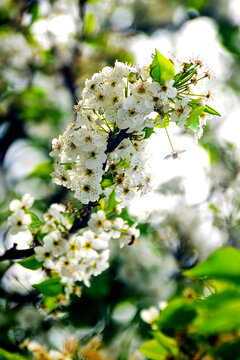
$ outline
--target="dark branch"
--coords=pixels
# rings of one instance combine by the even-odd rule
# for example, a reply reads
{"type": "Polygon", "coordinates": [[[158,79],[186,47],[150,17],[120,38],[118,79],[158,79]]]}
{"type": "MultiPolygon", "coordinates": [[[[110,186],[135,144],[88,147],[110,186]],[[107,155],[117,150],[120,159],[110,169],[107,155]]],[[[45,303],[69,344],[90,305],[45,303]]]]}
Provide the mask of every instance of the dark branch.
{"type": "Polygon", "coordinates": [[[82,208],[79,212],[80,212],[79,217],[78,216],[76,217],[72,226],[70,230],[69,231],[70,234],[74,233],[77,231],[86,227],[88,223],[90,216],[91,213],[94,207],[98,205],[98,202],[90,202],[90,203],[82,208]]]}
{"type": "Polygon", "coordinates": [[[22,249],[20,250],[16,249],[17,245],[18,244],[14,243],[13,247],[7,250],[6,251],[1,257],[0,255],[0,262],[6,260],[13,260],[26,258],[31,256],[34,255],[34,247],[32,247],[28,249],[22,249]]]}
{"type": "Polygon", "coordinates": [[[127,130],[129,129],[122,129],[124,130],[120,130],[120,131],[116,136],[116,137],[112,139],[109,136],[109,140],[107,146],[106,153],[110,153],[114,151],[123,140],[128,137],[127,130]]]}
{"type": "MultiPolygon", "coordinates": [[[[120,131],[112,140],[111,134],[110,134],[108,139],[107,148],[105,152],[106,154],[109,153],[113,152],[124,139],[128,137],[127,130],[129,129],[122,129],[124,130],[120,130],[120,131]]],[[[103,170],[105,170],[107,162],[107,160],[106,160],[103,165],[103,170]]]]}

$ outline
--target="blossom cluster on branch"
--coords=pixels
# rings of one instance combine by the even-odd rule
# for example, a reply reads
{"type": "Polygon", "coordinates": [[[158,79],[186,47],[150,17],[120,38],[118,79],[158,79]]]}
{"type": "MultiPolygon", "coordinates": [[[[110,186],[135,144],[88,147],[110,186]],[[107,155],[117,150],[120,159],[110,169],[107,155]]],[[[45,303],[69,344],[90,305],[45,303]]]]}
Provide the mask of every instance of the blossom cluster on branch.
{"type": "MultiPolygon", "coordinates": [[[[170,121],[175,123],[181,128],[192,128],[196,139],[202,135],[206,114],[213,112],[211,108],[205,106],[205,101],[209,95],[198,95],[192,94],[191,86],[195,86],[199,80],[209,77],[209,73],[203,72],[197,78],[198,72],[202,65],[199,61],[184,63],[180,72],[174,78],[174,68],[171,62],[164,58],[167,62],[167,75],[161,70],[162,66],[161,61],[154,66],[154,59],[151,67],[136,68],[116,61],[115,67],[105,67],[101,72],[94,74],[90,80],[86,80],[85,87],[82,93],[82,99],[75,108],[77,115],[74,122],[69,123],[63,134],[57,139],[53,140],[51,156],[55,159],[55,167],[52,177],[55,183],[69,188],[75,192],[75,197],[84,204],[96,201],[104,191],[106,180],[108,185],[115,189],[116,199],[125,205],[134,198],[137,192],[144,194],[151,188],[150,176],[147,172],[143,156],[147,138],[151,135],[154,127],[167,127],[170,121]],[[111,141],[124,133],[122,141],[114,147],[109,146],[111,141]]],[[[157,51],[156,58],[160,55],[157,51]]]]}
{"type": "MultiPolygon", "coordinates": [[[[77,213],[73,217],[64,204],[52,204],[48,210],[43,216],[43,220],[39,220],[37,216],[30,211],[33,204],[34,200],[29,194],[25,194],[21,200],[13,200],[10,204],[10,209],[13,213],[8,220],[10,233],[16,234],[22,231],[29,230],[32,235],[32,248],[24,250],[10,249],[5,253],[12,251],[15,255],[15,259],[20,258],[23,251],[27,252],[23,257],[26,257],[34,254],[34,263],[30,264],[30,267],[34,265],[34,269],[39,268],[43,269],[47,278],[60,277],[64,288],[64,295],[67,297],[60,297],[64,302],[69,298],[69,294],[77,291],[75,284],[77,282],[84,282],[85,286],[90,286],[90,277],[99,275],[109,267],[109,243],[110,239],[119,239],[120,248],[132,242],[139,236],[139,230],[134,226],[130,227],[122,218],[117,216],[116,201],[109,205],[106,203],[105,211],[99,210],[99,206],[95,208],[89,217],[88,225],[71,235],[70,231],[77,213]],[[28,250],[32,250],[29,255],[28,250]]],[[[22,261],[22,265],[29,268],[29,264],[22,261]]]]}
{"type": "MultiPolygon", "coordinates": [[[[182,64],[177,75],[171,61],[167,59],[157,51],[150,66],[139,68],[116,61],[114,67],[106,67],[86,81],[81,100],[75,108],[77,114],[76,119],[68,124],[63,134],[53,141],[50,156],[55,159],[54,170],[52,174],[53,181],[74,191],[74,195],[80,202],[80,208],[75,208],[69,200],[66,205],[52,204],[41,220],[29,210],[32,206],[34,199],[26,193],[21,200],[15,200],[10,203],[10,210],[13,212],[8,221],[11,233],[16,234],[21,231],[30,230],[32,237],[31,248],[17,251],[16,244],[2,255],[0,260],[26,258],[34,254],[34,262],[20,261],[23,266],[31,268],[42,268],[47,279],[43,285],[36,285],[37,290],[47,295],[46,286],[54,284],[46,282],[55,278],[57,282],[55,293],[51,290],[49,294],[61,295],[65,300],[69,298],[69,294],[76,290],[76,282],[83,282],[89,287],[90,277],[100,275],[109,265],[110,239],[119,239],[120,247],[133,244],[140,234],[136,224],[129,224],[124,217],[122,209],[139,193],[144,194],[152,188],[150,175],[147,170],[145,147],[155,128],[165,128],[172,147],[166,127],[172,122],[183,129],[189,129],[194,132],[195,139],[199,138],[202,134],[207,114],[220,115],[205,103],[210,94],[195,95],[192,90],[199,81],[210,77],[208,73],[202,70],[202,63],[197,60],[182,64]]],[[[173,148],[173,157],[177,157],[173,148]]]]}

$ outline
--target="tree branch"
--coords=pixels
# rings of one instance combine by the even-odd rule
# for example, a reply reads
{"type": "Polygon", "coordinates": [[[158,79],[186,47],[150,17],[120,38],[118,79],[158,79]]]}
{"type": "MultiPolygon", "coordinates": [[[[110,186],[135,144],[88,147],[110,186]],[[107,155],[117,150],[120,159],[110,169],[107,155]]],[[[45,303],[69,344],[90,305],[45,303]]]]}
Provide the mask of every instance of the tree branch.
{"type": "Polygon", "coordinates": [[[80,209],[80,216],[75,218],[74,222],[70,230],[69,231],[70,234],[72,234],[81,229],[82,229],[87,226],[90,216],[91,213],[94,207],[98,205],[98,202],[89,202],[89,204],[80,209]]]}
{"type": "Polygon", "coordinates": [[[34,247],[33,247],[26,249],[21,249],[19,250],[16,248],[18,244],[14,243],[12,248],[8,249],[1,257],[0,255],[0,262],[6,260],[13,260],[26,258],[31,256],[34,255],[34,247]]]}
{"type": "Polygon", "coordinates": [[[114,151],[123,140],[128,137],[127,130],[129,129],[122,129],[124,130],[120,130],[120,131],[116,136],[116,137],[112,139],[109,136],[109,140],[107,146],[106,153],[110,153],[114,151]]]}

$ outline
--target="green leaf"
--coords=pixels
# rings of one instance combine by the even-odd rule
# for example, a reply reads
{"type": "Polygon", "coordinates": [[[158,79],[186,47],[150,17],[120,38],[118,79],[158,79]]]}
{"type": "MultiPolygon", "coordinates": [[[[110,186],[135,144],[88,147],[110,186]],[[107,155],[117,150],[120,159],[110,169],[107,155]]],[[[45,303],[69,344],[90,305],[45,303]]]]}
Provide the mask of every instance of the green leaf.
{"type": "Polygon", "coordinates": [[[0,349],[0,359],[3,360],[27,360],[27,358],[20,355],[16,353],[11,353],[1,348],[0,349]]]}
{"type": "Polygon", "coordinates": [[[206,335],[216,334],[224,332],[231,332],[236,330],[240,328],[240,317],[235,315],[239,313],[240,303],[240,294],[239,290],[227,290],[220,293],[216,293],[207,297],[203,300],[198,302],[198,311],[199,315],[194,323],[199,333],[206,335]]]}
{"type": "Polygon", "coordinates": [[[35,259],[36,255],[34,255],[30,257],[19,261],[17,263],[28,269],[35,270],[40,269],[42,266],[44,262],[45,261],[40,262],[35,259]]]}
{"type": "Polygon", "coordinates": [[[43,296],[43,300],[45,307],[46,311],[50,312],[51,311],[57,308],[59,305],[56,301],[56,297],[53,297],[43,296]]]}
{"type": "Polygon", "coordinates": [[[153,79],[160,83],[163,83],[174,78],[175,72],[174,66],[173,65],[170,60],[169,60],[165,57],[156,49],[155,50],[155,55],[152,62],[150,74],[153,79]]]}
{"type": "Polygon", "coordinates": [[[197,117],[190,126],[188,126],[191,130],[195,131],[199,131],[200,127],[199,129],[200,122],[199,121],[199,117],[197,117]]]}
{"type": "Polygon", "coordinates": [[[151,128],[147,127],[143,130],[145,130],[145,135],[144,139],[148,139],[152,134],[154,130],[154,128],[151,128]]]}
{"type": "Polygon", "coordinates": [[[93,4],[98,2],[100,0],[87,0],[87,3],[93,4]]]}
{"type": "Polygon", "coordinates": [[[161,346],[157,340],[153,339],[154,340],[150,340],[144,343],[140,348],[141,353],[149,359],[152,360],[162,360],[166,359],[166,356],[172,354],[165,350],[165,348],[161,346]]]}
{"type": "Polygon", "coordinates": [[[115,199],[116,194],[114,189],[113,189],[108,198],[108,200],[105,206],[105,210],[104,210],[106,214],[106,215],[112,212],[112,211],[116,206],[117,205],[121,203],[119,202],[115,199]]]}
{"type": "Polygon", "coordinates": [[[190,116],[188,118],[188,122],[187,126],[190,126],[191,125],[198,120],[199,115],[204,111],[205,107],[206,106],[199,105],[194,108],[190,114],[190,116]]]}
{"type": "Polygon", "coordinates": [[[185,327],[191,323],[196,316],[196,312],[195,308],[193,304],[185,301],[187,300],[184,299],[179,298],[172,300],[166,308],[161,312],[160,317],[158,321],[158,324],[161,329],[180,329],[185,327]]]}
{"type": "Polygon", "coordinates": [[[166,116],[164,118],[159,120],[158,118],[158,123],[157,128],[165,128],[169,126],[169,118],[170,117],[166,116]]]}
{"type": "Polygon", "coordinates": [[[216,110],[215,110],[209,106],[207,105],[205,105],[204,110],[204,112],[214,115],[222,117],[221,116],[216,110]]]}
{"type": "Polygon", "coordinates": [[[240,252],[235,249],[230,247],[226,247],[218,250],[208,258],[208,259],[189,270],[184,271],[183,275],[194,278],[201,279],[213,279],[217,280],[230,281],[236,283],[240,283],[240,252]]]}
{"type": "Polygon", "coordinates": [[[215,204],[209,204],[208,208],[215,213],[218,213],[219,211],[219,210],[216,206],[215,204]]]}
{"type": "Polygon", "coordinates": [[[92,35],[95,30],[96,26],[96,22],[95,15],[92,13],[90,12],[89,11],[85,17],[83,29],[83,33],[88,36],[92,35]]]}
{"type": "Polygon", "coordinates": [[[176,340],[163,334],[162,332],[158,331],[152,333],[154,337],[162,347],[164,347],[167,352],[174,356],[177,355],[178,350],[177,349],[177,345],[176,340]]]}
{"type": "Polygon", "coordinates": [[[100,199],[99,201],[98,199],[99,206],[101,210],[104,210],[105,208],[105,204],[104,199],[100,199]]]}
{"type": "Polygon", "coordinates": [[[37,20],[39,19],[40,15],[40,7],[38,2],[33,2],[29,3],[31,4],[28,11],[32,15],[31,24],[37,20]]]}
{"type": "Polygon", "coordinates": [[[61,279],[60,277],[56,277],[54,278],[48,279],[38,284],[31,285],[35,288],[41,293],[44,295],[51,297],[56,296],[63,292],[64,286],[60,283],[61,279]]]}
{"type": "Polygon", "coordinates": [[[104,189],[110,187],[114,184],[113,179],[111,174],[104,174],[103,176],[103,180],[101,182],[102,189],[104,189]]]}
{"type": "Polygon", "coordinates": [[[39,178],[45,180],[51,179],[50,174],[53,170],[52,166],[50,161],[46,161],[46,162],[38,164],[32,172],[33,173],[30,173],[28,177],[32,177],[39,178]]]}
{"type": "Polygon", "coordinates": [[[137,219],[134,217],[130,215],[129,214],[127,208],[125,208],[127,207],[123,208],[121,213],[120,216],[123,220],[127,222],[127,224],[131,227],[135,222],[136,224],[137,219]]]}
{"type": "Polygon", "coordinates": [[[121,159],[120,163],[119,161],[119,166],[123,167],[125,169],[130,168],[131,161],[128,159],[121,159]]]}
{"type": "Polygon", "coordinates": [[[37,215],[29,211],[27,211],[26,214],[29,214],[31,216],[31,220],[32,220],[30,225],[31,229],[35,229],[35,230],[39,228],[41,224],[41,222],[37,216],[37,215]]]}

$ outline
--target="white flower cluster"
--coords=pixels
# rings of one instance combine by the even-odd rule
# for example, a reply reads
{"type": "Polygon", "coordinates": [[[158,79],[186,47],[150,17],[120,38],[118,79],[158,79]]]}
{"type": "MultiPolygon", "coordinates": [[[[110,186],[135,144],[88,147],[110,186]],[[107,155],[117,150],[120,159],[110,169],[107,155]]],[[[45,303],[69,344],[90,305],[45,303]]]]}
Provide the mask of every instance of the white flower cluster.
{"type": "Polygon", "coordinates": [[[43,238],[43,246],[39,246],[35,247],[36,259],[39,261],[44,261],[43,266],[49,271],[51,269],[52,273],[59,274],[63,282],[67,284],[70,293],[75,281],[83,281],[88,287],[90,284],[89,279],[92,275],[97,276],[109,266],[108,262],[109,258],[109,238],[106,234],[98,235],[94,234],[91,230],[87,230],[81,234],[75,234],[68,238],[64,238],[63,234],[61,234],[59,230],[56,230],[51,232],[43,238]]]}
{"type": "Polygon", "coordinates": [[[114,67],[104,67],[101,72],[94,74],[90,80],[86,80],[81,99],[75,108],[77,115],[76,120],[68,125],[62,136],[53,140],[51,156],[55,158],[55,168],[52,174],[53,180],[56,184],[65,186],[75,192],[75,197],[85,204],[99,200],[104,188],[102,182],[106,173],[112,178],[113,186],[116,190],[116,199],[126,205],[137,193],[144,194],[149,188],[149,177],[145,170],[145,163],[141,158],[144,148],[145,139],[151,136],[151,128],[157,127],[166,127],[171,121],[183,129],[190,127],[195,134],[195,142],[201,137],[205,123],[204,117],[206,116],[204,98],[209,98],[210,94],[202,95],[193,94],[193,88],[200,80],[211,76],[207,73],[202,73],[201,77],[197,78],[198,72],[202,65],[198,60],[187,63],[183,63],[181,71],[172,79],[162,83],[151,76],[151,66],[139,69],[117,61],[114,67]],[[114,145],[110,146],[123,132],[125,136],[114,145]],[[196,116],[199,108],[200,113],[196,116]],[[146,130],[150,131],[148,136],[146,130]],[[195,113],[190,117],[195,109],[195,113]]]}
{"type": "MultiPolygon", "coordinates": [[[[44,268],[58,274],[68,286],[69,293],[74,285],[75,281],[83,281],[85,285],[90,286],[90,275],[97,276],[109,267],[109,257],[110,253],[109,246],[109,238],[120,239],[120,248],[132,240],[139,236],[139,230],[134,227],[130,227],[124,223],[122,219],[118,218],[113,221],[107,220],[104,211],[100,210],[92,214],[88,223],[89,229],[85,228],[82,232],[77,233],[70,236],[59,227],[49,232],[42,240],[44,246],[39,246],[35,247],[36,258],[39,262],[43,262],[44,268]]],[[[57,222],[55,217],[54,223],[57,222]]]]}
{"type": "Polygon", "coordinates": [[[119,240],[121,248],[126,244],[133,243],[139,235],[139,231],[135,226],[129,227],[122,218],[118,217],[113,220],[108,220],[104,211],[100,210],[91,214],[90,218],[86,227],[74,234],[69,233],[73,220],[71,216],[66,210],[65,206],[60,204],[52,204],[48,210],[43,216],[43,221],[38,220],[38,227],[33,229],[29,226],[32,220],[30,215],[24,212],[32,206],[34,200],[29,194],[25,194],[21,201],[17,200],[13,200],[10,204],[10,210],[15,211],[9,218],[10,229],[13,234],[29,229],[34,234],[35,242],[34,250],[36,255],[36,260],[42,263],[43,269],[52,276],[60,276],[62,280],[66,285],[65,294],[68,298],[70,293],[74,291],[75,281],[83,281],[85,285],[90,286],[90,277],[99,275],[109,267],[109,261],[110,251],[109,246],[111,238],[119,240]]]}
{"type": "Polygon", "coordinates": [[[140,234],[139,229],[137,229],[135,223],[131,228],[126,224],[122,218],[118,217],[114,220],[107,220],[105,213],[102,209],[97,212],[92,214],[88,223],[88,225],[91,231],[100,236],[106,236],[106,234],[111,238],[116,239],[120,239],[120,248],[127,244],[132,243],[138,238],[140,234]]]}
{"type": "Polygon", "coordinates": [[[9,231],[12,235],[16,234],[21,231],[26,231],[31,223],[32,222],[31,215],[26,213],[26,211],[32,207],[34,200],[29,194],[24,194],[21,200],[21,201],[16,199],[11,202],[9,206],[10,210],[14,213],[8,218],[8,224],[10,227],[9,231]]]}
{"type": "Polygon", "coordinates": [[[107,172],[112,177],[113,185],[116,189],[116,199],[125,204],[135,196],[138,191],[144,194],[149,188],[149,178],[144,169],[144,162],[140,157],[144,149],[143,140],[145,136],[145,128],[155,127],[153,120],[157,115],[156,110],[164,115],[169,109],[169,98],[174,99],[178,92],[173,86],[174,80],[168,81],[163,85],[153,82],[148,72],[143,68],[139,73],[137,69],[116,61],[114,68],[106,67],[99,73],[94,74],[90,80],[86,80],[85,87],[82,94],[82,99],[76,107],[77,115],[75,122],[69,124],[62,136],[53,140],[51,156],[56,160],[55,168],[52,176],[55,183],[69,188],[75,192],[75,197],[85,204],[97,201],[103,191],[101,184],[103,174],[107,172]],[[107,144],[116,137],[120,130],[125,130],[129,136],[113,149],[108,151],[107,144]]]}

